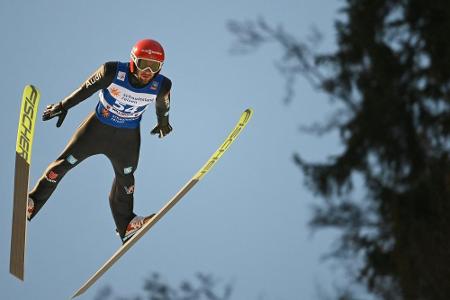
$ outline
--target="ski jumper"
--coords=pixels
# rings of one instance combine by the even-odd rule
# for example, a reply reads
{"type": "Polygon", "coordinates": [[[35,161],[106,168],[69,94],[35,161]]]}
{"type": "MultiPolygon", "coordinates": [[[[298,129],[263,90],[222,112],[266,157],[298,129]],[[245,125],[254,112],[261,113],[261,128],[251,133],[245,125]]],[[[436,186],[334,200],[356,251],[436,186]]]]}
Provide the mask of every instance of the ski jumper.
{"type": "Polygon", "coordinates": [[[129,71],[129,63],[109,62],[103,65],[78,89],[62,101],[64,108],[69,109],[99,91],[99,101],[94,112],[88,115],[74,134],[64,150],[55,161],[50,164],[34,188],[29,195],[35,203],[33,218],[46,202],[54,191],[60,181],[67,172],[87,158],[93,155],[102,154],[108,157],[112,164],[115,175],[109,197],[110,206],[117,229],[122,238],[128,224],[136,215],[133,211],[134,173],[138,164],[140,145],[140,122],[143,114],[150,104],[155,103],[157,119],[167,116],[170,106],[170,95],[171,81],[166,77],[157,73],[150,82],[143,86],[139,86],[137,81],[129,71]]]}

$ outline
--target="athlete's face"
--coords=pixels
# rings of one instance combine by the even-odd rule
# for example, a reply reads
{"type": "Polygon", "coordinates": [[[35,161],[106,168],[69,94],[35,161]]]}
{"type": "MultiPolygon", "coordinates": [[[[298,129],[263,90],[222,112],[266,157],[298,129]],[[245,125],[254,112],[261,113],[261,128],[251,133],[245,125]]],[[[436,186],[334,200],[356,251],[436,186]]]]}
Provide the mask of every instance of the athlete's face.
{"type": "Polygon", "coordinates": [[[136,77],[139,81],[140,83],[145,84],[149,83],[153,78],[155,73],[153,73],[148,69],[142,71],[140,70],[136,70],[136,77]]]}

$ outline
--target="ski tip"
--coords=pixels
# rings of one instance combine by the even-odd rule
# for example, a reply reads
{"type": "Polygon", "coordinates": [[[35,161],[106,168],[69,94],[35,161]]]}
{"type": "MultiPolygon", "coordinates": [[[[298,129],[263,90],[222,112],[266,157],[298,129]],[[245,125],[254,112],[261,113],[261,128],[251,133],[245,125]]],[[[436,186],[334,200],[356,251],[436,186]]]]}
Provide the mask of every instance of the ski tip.
{"type": "Polygon", "coordinates": [[[252,108],[248,108],[244,111],[247,113],[253,114],[253,109],[252,108]]]}
{"type": "Polygon", "coordinates": [[[39,93],[39,90],[35,85],[31,84],[27,84],[24,89],[25,90],[30,89],[38,93],[39,93]]]}
{"type": "Polygon", "coordinates": [[[242,123],[246,123],[244,124],[248,123],[248,122],[252,117],[253,113],[253,109],[251,108],[247,108],[242,114],[239,122],[242,123]]]}
{"type": "Polygon", "coordinates": [[[252,108],[248,108],[243,112],[243,116],[246,116],[247,121],[252,117],[253,113],[253,109],[252,108]]]}

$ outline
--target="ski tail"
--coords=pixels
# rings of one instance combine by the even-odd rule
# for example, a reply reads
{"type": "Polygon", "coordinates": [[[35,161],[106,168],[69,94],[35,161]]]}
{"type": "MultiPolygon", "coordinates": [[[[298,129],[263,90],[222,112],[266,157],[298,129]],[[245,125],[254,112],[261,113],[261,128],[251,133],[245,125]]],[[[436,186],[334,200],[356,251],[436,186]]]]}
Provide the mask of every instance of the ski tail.
{"type": "Polygon", "coordinates": [[[27,224],[26,215],[28,192],[29,173],[31,161],[31,157],[34,133],[36,118],[38,110],[38,106],[40,99],[40,94],[37,88],[31,85],[27,85],[23,92],[20,114],[16,145],[16,152],[14,186],[14,196],[11,243],[10,264],[10,273],[19,279],[24,281],[24,265],[26,242],[26,228],[27,224]]]}

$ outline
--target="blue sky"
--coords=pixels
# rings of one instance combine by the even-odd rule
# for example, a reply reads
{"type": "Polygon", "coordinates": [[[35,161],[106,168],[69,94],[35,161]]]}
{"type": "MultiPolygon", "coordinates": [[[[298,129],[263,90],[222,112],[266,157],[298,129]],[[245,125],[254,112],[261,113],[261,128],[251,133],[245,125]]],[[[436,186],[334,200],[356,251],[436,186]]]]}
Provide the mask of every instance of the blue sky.
{"type": "MultiPolygon", "coordinates": [[[[301,174],[292,161],[293,152],[298,152],[307,159],[320,160],[340,149],[334,136],[319,139],[301,133],[298,126],[321,120],[331,112],[326,96],[317,93],[302,79],[296,85],[296,97],[290,105],[283,104],[284,82],[273,65],[280,49],[275,45],[262,48],[251,55],[230,55],[230,49],[234,38],[225,27],[229,19],[241,21],[263,16],[271,24],[281,24],[300,38],[306,37],[313,25],[324,33],[324,49],[332,47],[334,40],[333,24],[340,1],[319,0],[243,1],[106,1],[2,1],[0,5],[1,55],[3,59],[2,100],[5,110],[0,121],[3,140],[0,149],[1,161],[0,188],[3,197],[0,203],[0,237],[4,241],[0,256],[0,287],[3,299],[67,299],[121,245],[114,233],[114,225],[107,200],[113,177],[112,167],[104,156],[92,157],[67,174],[39,216],[29,224],[25,282],[20,282],[8,274],[15,144],[21,93],[26,84],[34,84],[42,91],[40,114],[45,106],[58,101],[72,92],[102,63],[112,60],[128,61],[130,49],[136,40],[149,37],[159,40],[166,49],[166,61],[162,73],[173,80],[171,120],[174,131],[168,138],[160,140],[148,134],[155,122],[154,110],[149,109],[143,117],[140,163],[136,173],[135,212],[141,215],[156,211],[181,188],[217,148],[246,108],[254,108],[254,116],[247,128],[212,171],[166,216],[80,299],[93,299],[101,287],[111,285],[118,295],[139,294],[145,277],[156,271],[173,284],[193,277],[196,272],[211,273],[224,282],[234,281],[234,299],[314,299],[319,284],[326,290],[342,280],[329,264],[321,263],[320,257],[327,252],[335,236],[334,232],[320,232],[312,236],[307,224],[311,216],[311,205],[319,201],[304,186],[301,174]]],[[[46,167],[61,152],[82,119],[94,108],[98,98],[94,95],[70,111],[62,127],[57,129],[54,121],[37,123],[32,161],[30,189],[46,167]]]]}

